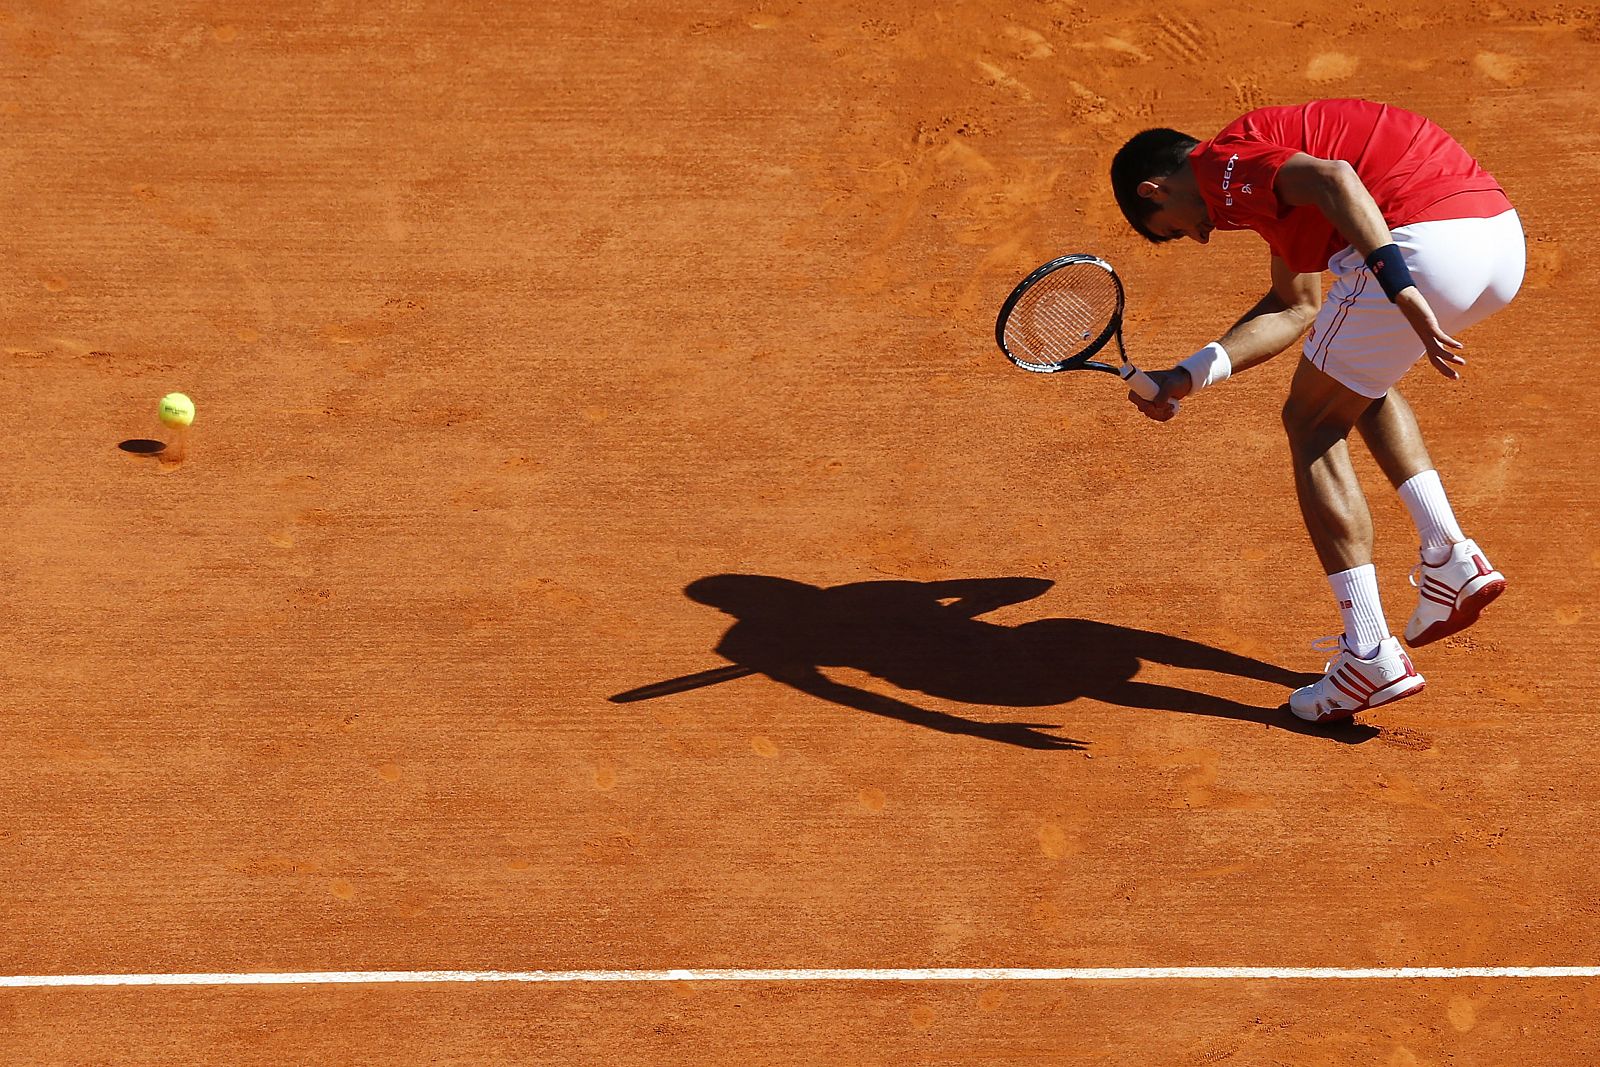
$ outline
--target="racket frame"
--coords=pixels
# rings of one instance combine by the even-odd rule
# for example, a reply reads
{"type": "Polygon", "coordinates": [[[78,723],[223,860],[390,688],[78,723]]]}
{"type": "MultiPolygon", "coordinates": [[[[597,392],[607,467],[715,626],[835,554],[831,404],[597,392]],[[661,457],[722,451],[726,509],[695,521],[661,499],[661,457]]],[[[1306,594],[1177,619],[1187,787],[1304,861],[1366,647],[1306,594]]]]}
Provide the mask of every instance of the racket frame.
{"type": "Polygon", "coordinates": [[[1121,330],[1125,299],[1123,286],[1120,278],[1108,262],[1093,254],[1075,253],[1059,257],[1040,266],[1021,281],[1002,305],[996,323],[996,341],[1001,350],[1012,363],[1025,370],[1036,373],[1055,373],[1068,370],[1088,369],[1112,373],[1124,378],[1127,359],[1121,336],[1121,330]],[[1024,295],[1041,281],[1061,268],[1076,264],[1089,264],[1106,271],[1114,283],[1116,294],[1116,308],[1109,321],[1098,336],[1070,358],[1048,364],[1032,362],[1021,359],[1010,350],[1005,341],[1006,326],[1011,314],[1024,295]],[[1116,366],[1091,359],[1115,336],[1123,366],[1116,366]]]}

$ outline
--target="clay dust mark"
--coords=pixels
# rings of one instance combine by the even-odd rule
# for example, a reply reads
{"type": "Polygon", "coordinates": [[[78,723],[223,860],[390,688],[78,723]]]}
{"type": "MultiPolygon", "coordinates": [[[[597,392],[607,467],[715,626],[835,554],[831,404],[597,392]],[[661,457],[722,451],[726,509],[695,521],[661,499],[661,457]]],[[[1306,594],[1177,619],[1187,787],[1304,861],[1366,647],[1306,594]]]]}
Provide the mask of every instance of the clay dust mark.
{"type": "Polygon", "coordinates": [[[350,881],[343,879],[336,879],[329,885],[329,892],[335,897],[342,900],[351,900],[355,894],[355,889],[350,881]]]}
{"type": "Polygon", "coordinates": [[[617,784],[618,778],[615,770],[607,766],[603,766],[595,769],[592,776],[594,786],[601,791],[611,791],[617,784]]]}
{"type": "Polygon", "coordinates": [[[1572,626],[1583,619],[1583,610],[1577,606],[1567,605],[1556,608],[1555,619],[1558,624],[1564,626],[1572,626]]]}
{"type": "Polygon", "coordinates": [[[1056,52],[1042,33],[1024,26],[1013,24],[1006,27],[1002,33],[1017,47],[1016,58],[1028,60],[1040,60],[1052,57],[1056,52]]]}
{"type": "Polygon", "coordinates": [[[1480,504],[1499,499],[1505,492],[1516,458],[1520,452],[1519,444],[1513,435],[1504,435],[1492,462],[1479,468],[1471,477],[1470,487],[1461,495],[1468,504],[1480,504]]]}
{"type": "Polygon", "coordinates": [[[1030,101],[1034,99],[1033,91],[1001,67],[984,59],[977,59],[976,64],[989,83],[1017,94],[1023,101],[1030,101]]]}
{"type": "Polygon", "coordinates": [[[212,29],[212,35],[214,39],[220,43],[230,43],[238,38],[238,32],[237,28],[231,25],[226,24],[217,26],[212,29]]]}
{"type": "Polygon", "coordinates": [[[1447,1010],[1447,1018],[1451,1025],[1457,1032],[1465,1033],[1473,1029],[1476,1024],[1476,1014],[1473,1002],[1464,996],[1456,996],[1450,1000],[1447,1010]]]}
{"type": "Polygon", "coordinates": [[[1316,55],[1309,61],[1305,70],[1305,78],[1314,83],[1322,84],[1339,81],[1352,77],[1359,70],[1360,62],[1358,58],[1339,52],[1329,52],[1316,55]]]}
{"type": "Polygon", "coordinates": [[[285,550],[292,549],[295,544],[295,539],[289,533],[282,531],[278,531],[267,534],[267,538],[268,542],[275,547],[285,550]]]}
{"type": "Polygon", "coordinates": [[[1151,55],[1125,39],[1113,36],[1106,36],[1095,42],[1076,42],[1071,46],[1079,50],[1107,51],[1116,54],[1126,56],[1140,63],[1151,62],[1151,55]]]}
{"type": "Polygon", "coordinates": [[[886,805],[886,794],[881,790],[876,788],[868,787],[860,790],[858,794],[858,801],[861,807],[868,812],[877,813],[882,812],[886,805]]]}
{"type": "Polygon", "coordinates": [[[54,293],[60,293],[66,291],[69,287],[66,279],[59,275],[46,275],[41,280],[44,288],[48,291],[54,293]]]}
{"type": "Polygon", "coordinates": [[[401,767],[394,763],[386,763],[381,765],[377,769],[377,773],[384,781],[392,783],[399,781],[403,774],[401,767]]]}
{"type": "Polygon", "coordinates": [[[1083,120],[1093,124],[1102,125],[1111,123],[1120,117],[1120,113],[1105,96],[1078,81],[1069,79],[1068,84],[1076,99],[1069,105],[1073,113],[1083,120]]]}
{"type": "Polygon", "coordinates": [[[517,873],[522,873],[530,870],[532,866],[531,861],[523,857],[517,857],[508,860],[505,866],[507,870],[517,873]]]}
{"type": "Polygon", "coordinates": [[[1225,810],[1247,810],[1268,807],[1270,801],[1258,795],[1216,787],[1219,773],[1220,757],[1216,750],[1208,748],[1195,748],[1181,752],[1160,762],[1165,766],[1194,768],[1179,780],[1178,785],[1184,792],[1183,805],[1187,807],[1215,808],[1225,810]]]}
{"type": "Polygon", "coordinates": [[[1542,698],[1537,692],[1515,686],[1495,686],[1489,688],[1488,693],[1514,707],[1531,710],[1541,707],[1543,703],[1542,698]]]}
{"type": "Polygon", "coordinates": [[[1476,53],[1473,62],[1474,68],[1481,74],[1495,82],[1502,85],[1512,86],[1521,84],[1524,80],[1522,63],[1514,57],[1486,51],[1476,53]]]}
{"type": "Polygon", "coordinates": [[[750,744],[753,751],[759,756],[769,759],[776,757],[778,753],[778,746],[767,737],[758,735],[751,739],[750,744]]]}
{"type": "Polygon", "coordinates": [[[1047,859],[1062,859],[1079,851],[1077,844],[1058,823],[1046,822],[1039,828],[1037,836],[1039,849],[1047,859]]]}
{"type": "Polygon", "coordinates": [[[1409,807],[1416,807],[1434,811],[1445,811],[1444,807],[1439,803],[1425,796],[1416,784],[1403,775],[1394,774],[1379,780],[1377,784],[1385,800],[1398,806],[1409,807]]]}

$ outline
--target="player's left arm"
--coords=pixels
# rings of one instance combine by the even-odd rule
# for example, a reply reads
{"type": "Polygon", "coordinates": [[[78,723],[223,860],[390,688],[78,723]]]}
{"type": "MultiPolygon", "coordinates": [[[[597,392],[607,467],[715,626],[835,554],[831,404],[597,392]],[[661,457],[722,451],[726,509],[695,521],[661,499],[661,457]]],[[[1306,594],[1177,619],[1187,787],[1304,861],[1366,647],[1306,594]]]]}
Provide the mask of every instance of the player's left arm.
{"type": "Polygon", "coordinates": [[[1428,302],[1411,280],[1381,212],[1352,165],[1342,160],[1326,160],[1300,152],[1283,163],[1273,185],[1281,204],[1315,206],[1368,263],[1385,291],[1416,332],[1436,370],[1450,379],[1458,379],[1465,360],[1457,351],[1464,346],[1442,330],[1428,302]]]}

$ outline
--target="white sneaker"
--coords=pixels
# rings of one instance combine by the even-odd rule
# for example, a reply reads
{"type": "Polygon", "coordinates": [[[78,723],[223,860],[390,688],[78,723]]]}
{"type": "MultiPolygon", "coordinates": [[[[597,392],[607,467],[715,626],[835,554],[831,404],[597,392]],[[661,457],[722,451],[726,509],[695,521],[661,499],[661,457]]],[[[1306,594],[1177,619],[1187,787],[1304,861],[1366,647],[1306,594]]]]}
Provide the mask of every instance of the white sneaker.
{"type": "Polygon", "coordinates": [[[1411,584],[1419,589],[1419,602],[1404,631],[1406,643],[1414,648],[1423,646],[1465,629],[1477,621],[1482,610],[1502,594],[1506,584],[1504,576],[1490,566],[1481,550],[1472,539],[1451,545],[1451,554],[1445,562],[1437,565],[1421,563],[1411,572],[1411,584]]]}
{"type": "MultiPolygon", "coordinates": [[[[1426,684],[1396,639],[1391,636],[1383,640],[1370,658],[1360,659],[1344,645],[1343,637],[1323,639],[1337,642],[1339,653],[1325,668],[1325,676],[1317,682],[1293,691],[1289,701],[1290,711],[1302,720],[1324,723],[1348,718],[1360,712],[1376,708],[1422,691],[1426,684]]],[[[1316,642],[1313,647],[1332,652],[1332,647],[1316,642]]]]}

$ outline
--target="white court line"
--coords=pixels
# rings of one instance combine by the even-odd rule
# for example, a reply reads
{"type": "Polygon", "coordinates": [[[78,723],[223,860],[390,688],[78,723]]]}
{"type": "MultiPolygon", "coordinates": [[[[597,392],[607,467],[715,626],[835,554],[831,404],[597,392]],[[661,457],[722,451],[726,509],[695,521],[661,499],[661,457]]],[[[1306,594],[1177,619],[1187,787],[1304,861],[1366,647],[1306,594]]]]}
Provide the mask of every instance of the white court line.
{"type": "Polygon", "coordinates": [[[1081,981],[1294,980],[1600,978],[1600,966],[1526,966],[1349,968],[1327,967],[1189,967],[785,969],[568,970],[562,971],[352,971],[229,973],[115,974],[0,976],[0,988],[92,986],[236,986],[334,984],[454,983],[551,983],[746,982],[1081,981]]]}

